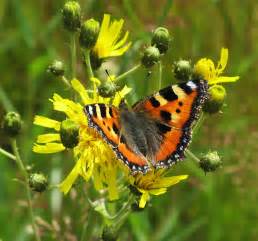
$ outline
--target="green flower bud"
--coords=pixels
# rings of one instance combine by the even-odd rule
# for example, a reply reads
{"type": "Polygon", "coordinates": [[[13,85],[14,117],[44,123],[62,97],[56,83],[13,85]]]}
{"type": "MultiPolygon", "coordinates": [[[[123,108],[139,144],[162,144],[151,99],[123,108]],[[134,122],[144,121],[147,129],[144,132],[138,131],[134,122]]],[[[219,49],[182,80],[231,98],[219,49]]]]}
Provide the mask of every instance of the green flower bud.
{"type": "Polygon", "coordinates": [[[143,53],[143,56],[141,60],[142,64],[147,68],[149,68],[156,64],[159,60],[160,58],[160,54],[159,49],[153,46],[149,46],[151,47],[146,48],[143,53]]]}
{"type": "Polygon", "coordinates": [[[48,181],[47,177],[40,173],[32,173],[34,174],[30,174],[29,179],[29,185],[32,190],[36,192],[40,192],[40,193],[46,190],[48,186],[48,181]]]}
{"type": "Polygon", "coordinates": [[[76,123],[69,119],[65,119],[67,120],[62,121],[61,125],[60,134],[62,144],[67,148],[72,148],[76,146],[78,144],[79,140],[79,127],[76,123]]]}
{"type": "Polygon", "coordinates": [[[201,157],[200,162],[200,168],[202,168],[205,173],[214,171],[220,167],[221,167],[222,163],[221,159],[216,151],[212,151],[214,152],[209,152],[201,157]]]}
{"type": "Polygon", "coordinates": [[[85,21],[81,27],[81,30],[79,38],[80,43],[82,47],[89,49],[93,48],[97,40],[99,32],[100,26],[99,22],[93,19],[88,19],[90,20],[85,21]]]}
{"type": "Polygon", "coordinates": [[[98,88],[99,95],[106,98],[111,97],[113,97],[118,89],[118,88],[114,82],[110,81],[106,81],[102,83],[101,84],[98,88]]]}
{"type": "Polygon", "coordinates": [[[64,27],[69,31],[74,32],[78,31],[78,30],[80,27],[81,13],[81,9],[79,3],[75,1],[70,1],[66,2],[62,10],[63,20],[64,27]]]}
{"type": "Polygon", "coordinates": [[[105,226],[102,233],[102,237],[103,241],[116,241],[118,238],[118,234],[114,227],[110,226],[105,226]]]}
{"type": "Polygon", "coordinates": [[[63,76],[65,71],[63,62],[62,61],[54,60],[52,64],[48,66],[48,67],[47,71],[53,74],[53,75],[58,77],[59,76],[63,76]]]}
{"type": "Polygon", "coordinates": [[[22,124],[21,118],[19,114],[15,112],[8,112],[4,117],[2,125],[2,127],[5,133],[10,137],[15,137],[20,133],[22,124]]]}
{"type": "Polygon", "coordinates": [[[169,47],[170,40],[171,40],[169,32],[166,28],[162,27],[159,27],[154,31],[151,43],[152,46],[156,46],[159,50],[161,54],[166,53],[169,47]]]}
{"type": "Polygon", "coordinates": [[[175,62],[174,61],[173,67],[174,77],[178,80],[180,80],[184,82],[188,81],[191,78],[192,74],[192,67],[190,61],[186,60],[180,60],[175,62]]]}
{"type": "Polygon", "coordinates": [[[209,88],[209,98],[205,103],[203,109],[204,112],[211,114],[218,113],[221,109],[223,105],[226,95],[226,91],[224,87],[220,85],[213,85],[213,86],[209,88]]]}
{"type": "Polygon", "coordinates": [[[103,59],[101,59],[96,55],[98,54],[96,54],[92,51],[91,50],[90,54],[91,68],[92,66],[93,70],[96,70],[101,67],[102,63],[103,63],[103,59]]]}

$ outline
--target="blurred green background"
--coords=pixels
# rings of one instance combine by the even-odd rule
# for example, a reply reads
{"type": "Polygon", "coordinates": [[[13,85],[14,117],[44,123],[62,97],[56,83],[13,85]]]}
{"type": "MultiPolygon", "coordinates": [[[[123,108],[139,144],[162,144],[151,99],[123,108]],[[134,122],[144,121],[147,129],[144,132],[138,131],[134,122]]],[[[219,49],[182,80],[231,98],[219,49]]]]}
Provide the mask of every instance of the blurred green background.
{"type": "MultiPolygon", "coordinates": [[[[202,57],[212,58],[216,63],[219,58],[221,46],[229,48],[229,62],[225,74],[231,76],[240,75],[241,79],[236,84],[227,84],[227,105],[221,114],[208,117],[198,134],[194,138],[190,149],[197,155],[212,150],[217,150],[223,158],[223,168],[214,173],[205,175],[196,164],[189,160],[174,166],[174,173],[190,174],[190,179],[170,189],[167,194],[153,198],[150,206],[143,211],[131,215],[121,232],[121,240],[152,241],[165,241],[202,240],[217,241],[258,240],[258,163],[258,130],[257,126],[258,116],[257,98],[258,88],[258,0],[241,1],[237,0],[174,0],[147,1],[111,0],[107,1],[85,0],[80,2],[84,15],[84,19],[92,17],[101,20],[103,13],[111,13],[115,18],[125,18],[125,28],[129,29],[133,47],[124,56],[108,62],[99,72],[103,74],[105,67],[112,74],[121,73],[140,61],[139,49],[150,43],[150,32],[158,26],[166,26],[170,31],[173,38],[172,46],[164,60],[163,86],[175,82],[171,70],[172,62],[181,58],[191,59],[193,63],[202,57]]],[[[0,107],[1,116],[9,109],[15,108],[22,116],[24,123],[24,128],[19,140],[19,146],[24,159],[32,166],[34,171],[41,171],[48,175],[52,183],[58,183],[69,171],[73,164],[70,159],[62,154],[50,155],[40,155],[32,153],[31,148],[37,134],[44,132],[43,128],[32,126],[33,115],[38,114],[55,117],[48,100],[54,92],[69,96],[62,83],[45,71],[51,60],[60,59],[69,64],[69,36],[62,26],[60,14],[64,1],[33,0],[0,0],[0,49],[1,97],[5,94],[9,95],[10,102],[1,100],[0,107]]],[[[79,240],[83,224],[89,215],[91,222],[87,231],[96,237],[87,240],[97,240],[98,234],[94,235],[94,225],[99,217],[96,213],[88,212],[88,207],[81,195],[74,190],[66,197],[56,190],[34,196],[35,213],[43,219],[37,221],[44,232],[42,240],[79,240]]],[[[14,163],[0,155],[0,240],[32,240],[30,224],[22,186],[12,179],[20,175],[14,163]]],[[[146,70],[140,70],[125,81],[136,90],[130,96],[131,103],[143,96],[157,90],[157,70],[155,67],[149,76],[146,70]]],[[[82,81],[86,81],[80,53],[78,48],[78,76],[82,81]]],[[[1,134],[0,143],[3,148],[10,149],[8,139],[1,134]]]]}

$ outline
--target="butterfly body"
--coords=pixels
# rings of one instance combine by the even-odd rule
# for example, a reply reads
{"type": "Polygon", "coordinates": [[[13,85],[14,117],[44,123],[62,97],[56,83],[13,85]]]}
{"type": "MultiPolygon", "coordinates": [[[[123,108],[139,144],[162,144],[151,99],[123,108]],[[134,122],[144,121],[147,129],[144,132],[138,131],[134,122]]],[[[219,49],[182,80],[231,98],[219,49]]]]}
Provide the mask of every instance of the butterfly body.
{"type": "Polygon", "coordinates": [[[99,103],[85,106],[84,110],[88,118],[89,126],[95,129],[111,146],[119,159],[121,159],[130,169],[133,173],[138,172],[146,173],[151,168],[165,168],[170,166],[184,157],[184,152],[191,139],[191,133],[192,125],[198,117],[199,113],[204,102],[207,97],[207,82],[203,80],[191,81],[177,85],[173,85],[165,88],[137,103],[129,110],[124,103],[118,108],[113,106],[99,103]]]}

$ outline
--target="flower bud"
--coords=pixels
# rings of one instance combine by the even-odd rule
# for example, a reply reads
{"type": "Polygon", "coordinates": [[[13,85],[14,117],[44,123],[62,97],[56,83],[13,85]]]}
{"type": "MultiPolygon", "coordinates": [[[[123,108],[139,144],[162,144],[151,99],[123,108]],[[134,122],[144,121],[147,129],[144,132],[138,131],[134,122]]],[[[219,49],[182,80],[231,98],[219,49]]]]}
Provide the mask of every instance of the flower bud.
{"type": "Polygon", "coordinates": [[[64,74],[65,68],[64,70],[64,65],[62,61],[54,60],[52,64],[48,66],[48,67],[47,71],[53,74],[53,75],[58,77],[59,76],[63,76],[64,74]]]}
{"type": "Polygon", "coordinates": [[[103,241],[116,241],[118,239],[118,235],[114,227],[110,226],[105,226],[102,233],[102,237],[103,241]]]}
{"type": "Polygon", "coordinates": [[[142,59],[141,60],[142,64],[147,68],[149,68],[156,64],[159,60],[160,58],[160,54],[159,49],[153,46],[150,46],[144,50],[142,59]]]}
{"type": "Polygon", "coordinates": [[[102,83],[101,83],[99,87],[98,88],[99,95],[105,98],[112,97],[114,96],[117,90],[117,87],[115,83],[111,81],[106,81],[102,83]]]}
{"type": "Polygon", "coordinates": [[[30,173],[29,180],[29,185],[32,190],[36,192],[40,192],[40,193],[46,190],[48,186],[48,181],[47,177],[40,173],[32,173],[31,175],[30,173]]]}
{"type": "Polygon", "coordinates": [[[100,26],[99,22],[93,19],[88,19],[90,20],[85,21],[81,27],[81,30],[79,38],[80,44],[83,47],[89,49],[93,48],[97,40],[99,32],[100,26]]]}
{"type": "Polygon", "coordinates": [[[224,87],[220,85],[213,85],[213,86],[209,88],[209,98],[205,103],[203,109],[203,111],[207,113],[212,114],[216,113],[220,111],[223,105],[226,95],[226,91],[224,87]]]}
{"type": "Polygon", "coordinates": [[[70,119],[67,119],[61,122],[61,124],[60,135],[62,144],[67,148],[71,148],[75,147],[78,143],[79,141],[79,126],[74,122],[70,119]]]}
{"type": "Polygon", "coordinates": [[[151,45],[157,47],[159,50],[160,54],[166,53],[169,47],[170,40],[171,40],[169,32],[166,28],[162,27],[159,27],[154,31],[151,43],[151,45]]]}
{"type": "Polygon", "coordinates": [[[69,1],[67,2],[66,2],[62,10],[63,20],[64,27],[69,31],[74,32],[76,32],[80,27],[81,13],[81,9],[79,3],[75,1],[69,1]]]}
{"type": "Polygon", "coordinates": [[[212,151],[214,152],[209,152],[201,157],[200,162],[200,168],[202,168],[205,173],[214,171],[220,167],[221,167],[222,163],[221,159],[216,151],[212,151]]]}
{"type": "Polygon", "coordinates": [[[190,61],[186,60],[180,60],[176,62],[174,62],[173,67],[174,77],[178,80],[184,81],[184,82],[188,81],[191,78],[192,74],[192,67],[190,61]]]}
{"type": "Polygon", "coordinates": [[[15,112],[8,112],[4,117],[2,125],[2,127],[4,131],[7,135],[11,137],[15,137],[20,133],[22,124],[21,118],[19,114],[15,112]]]}

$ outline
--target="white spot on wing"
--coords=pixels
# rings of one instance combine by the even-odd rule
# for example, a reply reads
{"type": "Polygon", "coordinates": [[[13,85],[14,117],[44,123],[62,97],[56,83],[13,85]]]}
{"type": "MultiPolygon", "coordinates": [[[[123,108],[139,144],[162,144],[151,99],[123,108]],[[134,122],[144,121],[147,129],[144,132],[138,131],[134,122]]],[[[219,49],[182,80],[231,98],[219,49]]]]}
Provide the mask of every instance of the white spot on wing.
{"type": "Polygon", "coordinates": [[[197,88],[196,84],[192,81],[188,81],[187,84],[187,85],[193,89],[196,89],[197,88]]]}
{"type": "Polygon", "coordinates": [[[88,106],[88,110],[90,115],[93,115],[93,110],[92,106],[88,106]]]}

